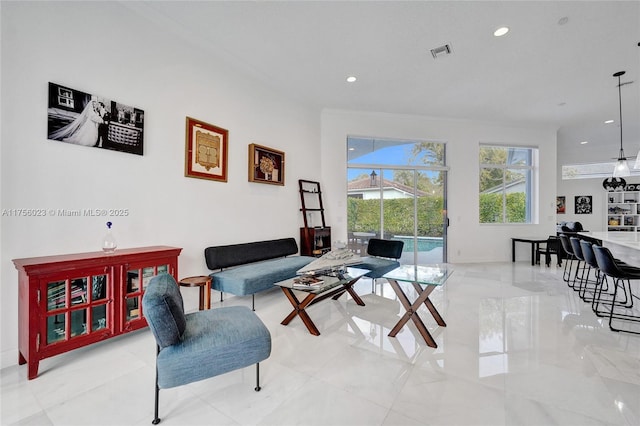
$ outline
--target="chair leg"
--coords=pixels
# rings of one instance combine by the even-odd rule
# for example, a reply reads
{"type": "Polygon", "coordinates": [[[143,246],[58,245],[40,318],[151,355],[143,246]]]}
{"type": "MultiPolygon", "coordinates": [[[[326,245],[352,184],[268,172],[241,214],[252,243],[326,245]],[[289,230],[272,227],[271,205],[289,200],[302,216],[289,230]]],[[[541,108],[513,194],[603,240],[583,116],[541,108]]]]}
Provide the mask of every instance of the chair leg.
{"type": "Polygon", "coordinates": [[[252,294],[252,311],[255,311],[255,294],[252,294]]]}
{"type": "MultiPolygon", "coordinates": [[[[160,424],[161,420],[158,415],[159,413],[159,391],[158,380],[157,363],[156,366],[155,388],[155,399],[154,418],[151,423],[155,425],[160,424]]],[[[159,352],[159,347],[157,347],[157,355],[159,352]]]]}
{"type": "Polygon", "coordinates": [[[578,292],[580,295],[588,279],[590,269],[588,269],[588,265],[584,261],[583,264],[580,270],[580,274],[579,278],[577,272],[576,274],[574,282],[574,290],[578,292]],[[577,287],[575,286],[577,281],[577,287]],[[586,278],[585,275],[585,270],[586,272],[586,278]]]}
{"type": "Polygon", "coordinates": [[[599,283],[599,278],[598,274],[599,270],[593,269],[595,277],[595,281],[590,281],[589,279],[592,270],[591,266],[588,266],[585,280],[583,285],[578,292],[581,299],[586,302],[590,301],[586,293],[592,291],[588,284],[593,284],[593,289],[595,289],[599,283]]]}
{"type": "Polygon", "coordinates": [[[572,288],[572,289],[577,290],[575,286],[578,279],[578,274],[581,269],[581,265],[582,261],[578,259],[576,259],[576,267],[572,283],[568,285],[572,288]]]}
{"type": "Polygon", "coordinates": [[[256,363],[256,386],[254,390],[257,392],[261,390],[260,384],[259,369],[259,363],[256,363]]]}
{"type": "Polygon", "coordinates": [[[573,266],[574,256],[571,255],[567,260],[566,258],[563,274],[563,280],[570,286],[569,282],[571,277],[571,274],[573,266]]]}
{"type": "Polygon", "coordinates": [[[630,281],[619,278],[612,278],[613,284],[613,293],[608,292],[608,285],[603,285],[608,283],[607,276],[603,274],[604,279],[599,288],[597,295],[593,297],[592,308],[593,312],[599,317],[605,317],[611,315],[617,319],[630,317],[628,315],[613,313],[613,310],[608,311],[600,310],[600,305],[608,305],[620,307],[629,309],[630,300],[633,296],[631,293],[630,281]],[[624,295],[624,301],[617,301],[617,289],[620,281],[622,281],[622,291],[624,295]],[[628,293],[624,282],[628,283],[629,289],[628,293]],[[611,298],[603,297],[603,291],[605,289],[604,296],[608,296],[611,298]]]}
{"type": "MultiPolygon", "coordinates": [[[[631,299],[634,297],[630,292],[629,295],[626,294],[625,284],[625,280],[620,279],[615,281],[614,291],[613,298],[609,315],[609,327],[611,331],[618,332],[624,332],[633,334],[640,335],[640,331],[636,331],[620,329],[613,326],[613,318],[635,322],[640,322],[640,317],[628,314],[614,314],[614,307],[616,303],[616,298],[618,290],[618,285],[622,282],[622,288],[625,293],[625,300],[628,296],[631,299]]],[[[631,291],[630,280],[627,280],[627,284],[629,285],[629,292],[631,291]]],[[[619,304],[624,307],[628,308],[626,300],[624,304],[619,304]]]]}

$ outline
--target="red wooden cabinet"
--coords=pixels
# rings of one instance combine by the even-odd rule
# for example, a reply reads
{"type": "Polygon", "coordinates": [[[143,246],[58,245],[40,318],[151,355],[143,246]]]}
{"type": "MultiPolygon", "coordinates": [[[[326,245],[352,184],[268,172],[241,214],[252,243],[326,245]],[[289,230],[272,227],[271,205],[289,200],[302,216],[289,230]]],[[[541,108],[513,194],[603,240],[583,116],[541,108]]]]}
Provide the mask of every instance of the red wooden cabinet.
{"type": "Polygon", "coordinates": [[[28,379],[36,378],[40,360],[147,326],[142,307],[142,297],[150,279],[156,274],[166,272],[178,279],[178,257],[182,249],[168,246],[149,247],[118,250],[114,253],[95,252],[21,259],[13,259],[14,264],[19,273],[19,336],[19,364],[28,364],[28,379]]]}

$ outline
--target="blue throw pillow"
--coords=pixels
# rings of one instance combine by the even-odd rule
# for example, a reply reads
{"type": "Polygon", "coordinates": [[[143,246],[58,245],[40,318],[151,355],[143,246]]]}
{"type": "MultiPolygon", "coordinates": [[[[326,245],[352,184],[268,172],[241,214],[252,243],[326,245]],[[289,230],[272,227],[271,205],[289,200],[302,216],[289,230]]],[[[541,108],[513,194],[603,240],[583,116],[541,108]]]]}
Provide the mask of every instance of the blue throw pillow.
{"type": "Polygon", "coordinates": [[[173,277],[168,274],[160,274],[151,279],[145,291],[142,303],[144,315],[155,338],[158,345],[161,349],[165,347],[170,346],[180,341],[186,327],[186,317],[185,319],[183,300],[178,285],[173,277]]]}

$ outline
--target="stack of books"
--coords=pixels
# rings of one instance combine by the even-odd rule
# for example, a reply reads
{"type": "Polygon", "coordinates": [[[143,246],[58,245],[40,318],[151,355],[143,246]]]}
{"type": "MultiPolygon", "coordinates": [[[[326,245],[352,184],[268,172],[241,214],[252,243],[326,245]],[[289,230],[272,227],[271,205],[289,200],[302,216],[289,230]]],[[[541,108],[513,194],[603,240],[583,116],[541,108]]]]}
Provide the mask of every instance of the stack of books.
{"type": "Polygon", "coordinates": [[[319,288],[324,281],[317,276],[309,275],[305,275],[294,278],[293,284],[293,288],[296,289],[310,290],[314,289],[319,288]]]}

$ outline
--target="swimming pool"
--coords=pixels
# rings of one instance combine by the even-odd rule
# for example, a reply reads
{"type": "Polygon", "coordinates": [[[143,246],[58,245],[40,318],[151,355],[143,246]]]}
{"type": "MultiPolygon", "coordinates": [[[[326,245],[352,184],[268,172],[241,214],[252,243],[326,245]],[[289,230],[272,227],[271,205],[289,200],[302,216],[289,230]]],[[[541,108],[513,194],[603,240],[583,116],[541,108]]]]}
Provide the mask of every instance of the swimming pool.
{"type": "MultiPolygon", "coordinates": [[[[443,247],[443,239],[440,237],[417,237],[417,251],[422,252],[429,251],[434,249],[443,247]]],[[[391,239],[403,241],[404,243],[403,252],[414,252],[414,237],[408,236],[395,236],[391,239]]]]}

